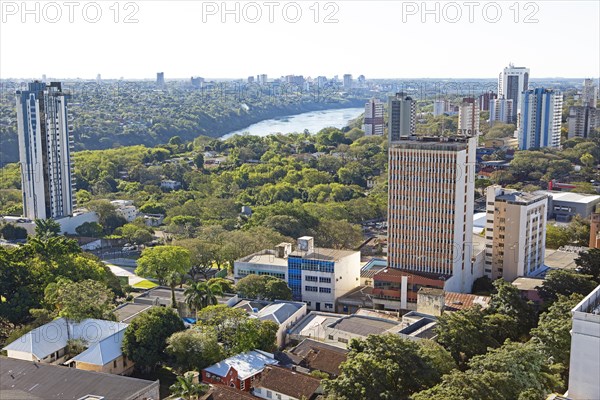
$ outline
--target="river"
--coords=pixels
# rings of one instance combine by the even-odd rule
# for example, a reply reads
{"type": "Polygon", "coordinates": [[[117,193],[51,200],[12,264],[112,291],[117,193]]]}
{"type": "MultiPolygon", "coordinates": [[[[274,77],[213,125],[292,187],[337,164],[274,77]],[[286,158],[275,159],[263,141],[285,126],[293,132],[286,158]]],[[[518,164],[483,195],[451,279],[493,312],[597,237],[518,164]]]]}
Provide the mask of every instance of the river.
{"type": "Polygon", "coordinates": [[[263,136],[276,133],[281,133],[302,132],[306,129],[311,133],[316,133],[322,129],[328,127],[334,127],[341,128],[347,125],[350,119],[354,119],[364,112],[364,108],[345,108],[343,109],[334,109],[315,111],[289,116],[265,120],[251,125],[246,128],[225,134],[221,139],[226,139],[236,134],[248,133],[252,135],[263,136]]]}

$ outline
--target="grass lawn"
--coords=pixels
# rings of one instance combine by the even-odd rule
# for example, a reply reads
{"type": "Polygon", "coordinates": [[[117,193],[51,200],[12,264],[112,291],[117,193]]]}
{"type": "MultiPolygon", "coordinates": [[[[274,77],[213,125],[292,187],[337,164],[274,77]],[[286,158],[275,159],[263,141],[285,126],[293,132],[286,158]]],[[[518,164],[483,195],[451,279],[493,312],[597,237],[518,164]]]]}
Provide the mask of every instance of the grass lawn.
{"type": "Polygon", "coordinates": [[[136,378],[149,380],[153,381],[160,380],[160,398],[167,398],[171,394],[169,388],[169,387],[176,382],[176,374],[168,367],[163,367],[158,368],[155,370],[148,373],[143,373],[136,370],[131,376],[136,378]]]}
{"type": "Polygon", "coordinates": [[[148,280],[143,280],[131,286],[134,288],[137,289],[150,289],[158,286],[157,284],[148,280]]]}

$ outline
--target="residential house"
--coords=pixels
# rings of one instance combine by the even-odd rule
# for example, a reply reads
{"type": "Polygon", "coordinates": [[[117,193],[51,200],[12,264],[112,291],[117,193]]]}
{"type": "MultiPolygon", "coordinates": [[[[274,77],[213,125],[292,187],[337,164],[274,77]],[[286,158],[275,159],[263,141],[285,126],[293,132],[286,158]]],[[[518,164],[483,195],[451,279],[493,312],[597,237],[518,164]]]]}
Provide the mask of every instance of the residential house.
{"type": "Polygon", "coordinates": [[[122,353],[121,346],[125,329],[128,325],[123,323],[94,319],[86,319],[80,322],[68,321],[64,318],[59,318],[27,333],[3,348],[9,358],[46,363],[64,364],[78,369],[122,375],[132,373],[134,363],[126,358],[122,353]],[[87,347],[84,351],[72,358],[68,359],[69,355],[67,351],[70,340],[80,341],[87,347]]]}
{"type": "Polygon", "coordinates": [[[258,350],[254,350],[233,356],[210,366],[202,370],[202,380],[204,383],[224,385],[247,392],[251,390],[252,385],[262,372],[266,366],[278,363],[273,354],[258,350]]]}
{"type": "Polygon", "coordinates": [[[348,350],[311,339],[305,339],[289,351],[278,353],[276,357],[280,364],[295,370],[310,372],[317,370],[326,373],[332,378],[337,377],[340,373],[339,365],[347,359],[348,350]]]}
{"type": "Polygon", "coordinates": [[[264,399],[289,400],[313,400],[323,390],[319,390],[321,383],[320,379],[298,372],[276,366],[269,366],[264,369],[259,380],[255,382],[253,392],[255,396],[264,399]]]}

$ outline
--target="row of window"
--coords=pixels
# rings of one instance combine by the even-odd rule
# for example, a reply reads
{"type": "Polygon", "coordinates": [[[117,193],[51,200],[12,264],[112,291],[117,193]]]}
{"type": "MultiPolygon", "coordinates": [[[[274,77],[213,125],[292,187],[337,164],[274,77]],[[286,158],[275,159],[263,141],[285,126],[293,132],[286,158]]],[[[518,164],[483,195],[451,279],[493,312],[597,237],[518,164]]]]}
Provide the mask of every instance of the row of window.
{"type": "Polygon", "coordinates": [[[309,282],[332,283],[331,282],[331,278],[327,277],[308,276],[305,276],[305,280],[309,282]]]}
{"type": "Polygon", "coordinates": [[[305,291],[310,292],[329,293],[331,293],[331,288],[324,287],[310,286],[305,286],[305,291]]]}

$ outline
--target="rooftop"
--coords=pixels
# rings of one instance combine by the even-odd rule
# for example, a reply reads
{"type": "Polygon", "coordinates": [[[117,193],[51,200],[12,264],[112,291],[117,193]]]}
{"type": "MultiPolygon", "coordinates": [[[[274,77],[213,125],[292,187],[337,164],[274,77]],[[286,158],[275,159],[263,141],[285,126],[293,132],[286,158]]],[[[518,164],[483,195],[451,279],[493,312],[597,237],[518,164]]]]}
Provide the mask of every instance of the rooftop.
{"type": "MultiPolygon", "coordinates": [[[[10,350],[33,354],[37,359],[42,360],[53,353],[66,347],[68,339],[84,339],[90,346],[80,356],[96,354],[106,358],[115,351],[120,351],[120,345],[122,338],[116,334],[124,330],[128,325],[123,323],[94,319],[87,319],[80,322],[67,322],[65,318],[59,318],[27,333],[3,348],[3,350],[10,350]],[[99,349],[95,346],[109,338],[99,349]]],[[[93,359],[100,360],[95,356],[93,359]]]]}
{"type": "Polygon", "coordinates": [[[277,362],[272,354],[256,350],[247,352],[243,353],[231,357],[221,361],[206,368],[205,371],[218,376],[222,377],[226,376],[230,368],[234,368],[238,372],[238,376],[242,381],[262,371],[266,365],[277,364],[277,362]]]}
{"type": "Polygon", "coordinates": [[[519,277],[513,281],[512,285],[516,287],[520,290],[527,290],[525,291],[536,290],[537,286],[542,286],[544,282],[544,279],[538,278],[523,277],[519,277]]]}
{"type": "Polygon", "coordinates": [[[75,400],[83,398],[87,395],[95,395],[107,399],[115,399],[126,400],[139,398],[139,394],[155,388],[158,393],[158,381],[150,381],[111,374],[93,372],[53,365],[0,357],[0,385],[1,399],[53,399],[60,400],[71,399],[75,400]]]}
{"type": "Polygon", "coordinates": [[[337,261],[342,258],[346,257],[359,252],[352,250],[331,249],[327,248],[321,248],[315,247],[313,251],[309,253],[304,251],[299,251],[297,250],[290,253],[289,257],[297,257],[305,259],[315,259],[327,261],[337,261]]]}
{"type": "Polygon", "coordinates": [[[550,195],[554,201],[560,201],[577,203],[584,204],[591,204],[595,203],[600,202],[600,195],[582,194],[570,192],[552,191],[546,191],[541,190],[533,193],[547,194],[550,195]]]}
{"type": "Polygon", "coordinates": [[[247,392],[243,391],[223,385],[213,385],[208,393],[204,396],[199,399],[204,400],[244,400],[246,399],[251,400],[256,400],[256,397],[247,392]]]}
{"type": "Polygon", "coordinates": [[[387,260],[376,258],[371,258],[361,269],[360,274],[361,278],[373,278],[376,273],[383,269],[387,267],[387,260]]]}
{"type": "Polygon", "coordinates": [[[265,388],[295,398],[300,399],[304,398],[309,399],[317,390],[321,384],[320,380],[309,375],[304,374],[287,369],[275,366],[270,366],[265,368],[258,382],[254,383],[254,387],[261,388],[265,388]]]}
{"type": "Polygon", "coordinates": [[[546,199],[547,195],[539,192],[533,193],[514,191],[510,191],[505,189],[503,194],[496,196],[495,201],[503,201],[511,204],[528,205],[546,199]]]}
{"type": "Polygon", "coordinates": [[[370,334],[381,334],[398,326],[400,322],[394,322],[389,320],[358,315],[350,315],[342,318],[330,325],[329,327],[342,331],[361,336],[367,336],[370,334]]]}
{"type": "Polygon", "coordinates": [[[124,303],[114,310],[114,313],[118,321],[125,323],[128,323],[134,318],[140,314],[150,309],[153,305],[130,303],[124,303]]]}
{"type": "Polygon", "coordinates": [[[276,302],[265,307],[259,311],[256,315],[260,320],[269,320],[274,322],[280,325],[282,324],[303,307],[306,307],[305,303],[293,302],[286,302],[282,301],[280,302],[276,302]]]}
{"type": "Polygon", "coordinates": [[[470,294],[459,293],[453,292],[445,292],[444,302],[446,310],[453,311],[465,309],[473,307],[475,305],[479,305],[483,308],[487,308],[491,300],[491,296],[481,296],[470,294]]]}
{"type": "Polygon", "coordinates": [[[277,266],[288,267],[287,258],[276,257],[275,250],[267,249],[249,255],[236,260],[238,262],[245,262],[255,264],[260,264],[273,265],[277,266]]]}
{"type": "Polygon", "coordinates": [[[600,322],[600,286],[598,286],[578,304],[572,309],[572,313],[580,312],[578,313],[588,314],[596,319],[599,324],[600,322]]]}
{"type": "Polygon", "coordinates": [[[572,269],[576,268],[575,260],[579,257],[578,253],[574,252],[569,252],[558,250],[546,249],[545,254],[544,265],[550,268],[561,268],[572,269]]]}
{"type": "Polygon", "coordinates": [[[293,355],[302,359],[301,364],[306,367],[313,370],[319,370],[336,376],[340,374],[339,366],[342,362],[346,361],[348,350],[316,341],[311,339],[305,339],[289,352],[293,355]]]}

